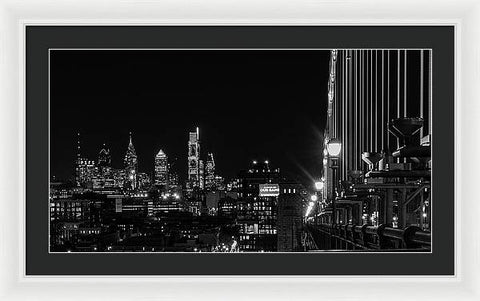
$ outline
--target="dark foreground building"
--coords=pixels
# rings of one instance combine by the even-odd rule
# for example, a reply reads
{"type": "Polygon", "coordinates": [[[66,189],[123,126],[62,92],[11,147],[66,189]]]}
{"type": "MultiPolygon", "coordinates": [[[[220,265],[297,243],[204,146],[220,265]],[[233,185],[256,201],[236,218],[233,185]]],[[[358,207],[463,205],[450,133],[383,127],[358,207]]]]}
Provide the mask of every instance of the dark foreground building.
{"type": "Polygon", "coordinates": [[[242,171],[239,175],[240,190],[237,206],[237,223],[240,227],[240,233],[239,246],[241,251],[256,252],[287,251],[297,251],[301,249],[300,244],[303,218],[302,206],[304,202],[305,192],[301,185],[288,183],[281,175],[279,169],[272,169],[268,161],[261,162],[253,161],[249,169],[242,171]]]}

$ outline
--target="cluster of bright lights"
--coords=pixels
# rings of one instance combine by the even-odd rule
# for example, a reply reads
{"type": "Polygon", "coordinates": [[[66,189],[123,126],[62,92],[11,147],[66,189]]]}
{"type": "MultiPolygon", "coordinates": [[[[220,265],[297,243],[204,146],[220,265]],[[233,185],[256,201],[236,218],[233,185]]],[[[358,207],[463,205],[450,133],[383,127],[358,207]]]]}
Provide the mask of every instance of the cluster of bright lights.
{"type": "Polygon", "coordinates": [[[162,193],[162,198],[165,200],[169,198],[169,197],[173,197],[178,200],[179,198],[180,200],[180,195],[177,193],[169,194],[171,193],[164,193],[163,195],[162,193]]]}
{"type": "Polygon", "coordinates": [[[132,197],[148,197],[148,193],[136,193],[132,195],[134,196],[132,197]]]}
{"type": "Polygon", "coordinates": [[[315,205],[316,200],[317,202],[318,197],[315,195],[310,196],[311,200],[308,205],[306,212],[305,217],[308,217],[310,214],[312,210],[315,205]]]}
{"type": "MultiPolygon", "coordinates": [[[[258,162],[256,160],[253,160],[252,162],[255,166],[258,162]]],[[[265,164],[269,164],[269,161],[267,160],[264,161],[265,164]]]]}
{"type": "Polygon", "coordinates": [[[324,187],[324,182],[322,181],[319,181],[315,182],[315,189],[318,191],[322,190],[324,187]]]}
{"type": "Polygon", "coordinates": [[[328,143],[327,144],[327,151],[329,155],[335,157],[339,155],[340,154],[342,145],[340,141],[336,139],[330,139],[328,143]]]}

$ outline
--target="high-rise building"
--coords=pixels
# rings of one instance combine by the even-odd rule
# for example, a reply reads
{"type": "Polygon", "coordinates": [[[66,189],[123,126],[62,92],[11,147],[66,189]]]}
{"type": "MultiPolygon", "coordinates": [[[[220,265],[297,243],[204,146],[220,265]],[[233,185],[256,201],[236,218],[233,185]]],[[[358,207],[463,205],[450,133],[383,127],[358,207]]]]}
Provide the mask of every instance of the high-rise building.
{"type": "Polygon", "coordinates": [[[129,185],[130,190],[131,189],[135,189],[137,185],[137,180],[136,182],[138,170],[138,161],[135,149],[133,145],[131,132],[130,134],[129,141],[129,143],[126,154],[125,153],[124,164],[127,179],[126,180],[126,181],[129,185]]]}
{"type": "Polygon", "coordinates": [[[199,128],[197,127],[195,132],[189,132],[188,151],[188,182],[187,182],[189,190],[193,190],[194,187],[201,187],[202,186],[201,182],[200,173],[201,168],[200,163],[200,147],[199,128]]]}
{"type": "Polygon", "coordinates": [[[226,189],[225,184],[225,180],[222,176],[216,175],[214,180],[215,184],[215,188],[218,190],[224,190],[226,189]]]}
{"type": "Polygon", "coordinates": [[[137,175],[137,187],[140,189],[144,189],[150,186],[151,181],[149,176],[148,175],[148,174],[141,172],[140,171],[137,175]]]}
{"type": "Polygon", "coordinates": [[[168,161],[168,184],[169,190],[176,190],[182,187],[179,186],[179,178],[178,174],[176,170],[176,166],[177,160],[175,157],[172,161],[171,159],[169,163],[168,161]]]}
{"type": "Polygon", "coordinates": [[[155,157],[155,185],[165,187],[163,188],[168,188],[168,157],[161,148],[155,157]]]}
{"type": "Polygon", "coordinates": [[[115,181],[112,167],[111,166],[111,159],[110,150],[103,144],[102,148],[99,152],[97,163],[95,170],[96,171],[92,179],[92,188],[97,191],[101,191],[105,189],[111,189],[115,187],[115,181]]]}
{"type": "Polygon", "coordinates": [[[107,148],[106,147],[104,143],[103,146],[99,153],[98,158],[98,166],[104,167],[111,166],[111,159],[110,150],[107,148]]]}
{"type": "Polygon", "coordinates": [[[301,251],[302,245],[303,207],[304,199],[302,193],[304,190],[301,184],[294,183],[280,183],[280,194],[278,200],[277,225],[276,224],[277,234],[277,252],[286,252],[301,251]]]}
{"type": "Polygon", "coordinates": [[[200,189],[204,189],[205,185],[205,167],[204,162],[203,160],[199,160],[199,187],[200,189]]]}
{"type": "Polygon", "coordinates": [[[205,188],[209,190],[213,190],[216,189],[215,174],[215,163],[213,155],[213,153],[208,153],[207,156],[205,172],[205,188]]]}
{"type": "Polygon", "coordinates": [[[280,173],[280,169],[271,169],[268,161],[262,162],[253,161],[251,166],[248,170],[242,171],[239,175],[239,198],[237,201],[237,223],[240,227],[239,247],[241,251],[253,252],[251,251],[276,251],[277,247],[277,231],[276,227],[277,217],[277,208],[279,192],[280,173]]]}
{"type": "Polygon", "coordinates": [[[76,184],[78,187],[87,185],[87,183],[91,183],[97,168],[95,162],[84,157],[82,157],[81,153],[80,136],[80,132],[77,135],[77,156],[75,164],[75,168],[76,184]]]}

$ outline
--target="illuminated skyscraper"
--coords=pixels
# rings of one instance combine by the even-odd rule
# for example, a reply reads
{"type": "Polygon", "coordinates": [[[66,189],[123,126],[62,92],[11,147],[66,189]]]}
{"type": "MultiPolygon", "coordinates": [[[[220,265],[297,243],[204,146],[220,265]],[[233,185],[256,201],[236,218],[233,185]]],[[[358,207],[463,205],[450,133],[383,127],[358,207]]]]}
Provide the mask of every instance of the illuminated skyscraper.
{"type": "Polygon", "coordinates": [[[171,190],[175,190],[179,188],[179,178],[176,168],[177,159],[175,158],[168,163],[168,188],[171,190]]]}
{"type": "Polygon", "coordinates": [[[75,162],[75,174],[76,186],[81,186],[81,169],[80,167],[82,159],[81,156],[80,137],[80,133],[77,133],[77,154],[75,162]]]}
{"type": "Polygon", "coordinates": [[[208,153],[206,162],[205,179],[205,188],[211,190],[215,189],[216,184],[215,179],[215,163],[214,158],[212,153],[208,153]]]}
{"type": "Polygon", "coordinates": [[[203,184],[202,186],[200,175],[200,145],[199,132],[199,128],[197,127],[195,132],[189,132],[188,151],[188,187],[191,191],[195,187],[202,188],[203,184]]]}
{"type": "Polygon", "coordinates": [[[81,154],[80,137],[80,132],[77,135],[77,156],[75,164],[76,184],[78,187],[83,186],[92,181],[92,178],[95,172],[96,168],[95,162],[84,157],[83,158],[81,154]]]}
{"type": "Polygon", "coordinates": [[[110,150],[105,147],[105,144],[103,144],[103,146],[99,153],[98,158],[98,166],[105,167],[110,166],[111,164],[111,159],[110,150]]]}
{"type": "Polygon", "coordinates": [[[155,185],[159,186],[163,186],[166,187],[168,183],[168,159],[167,155],[162,151],[164,150],[160,150],[155,157],[155,185]]]}
{"type": "Polygon", "coordinates": [[[130,184],[130,189],[135,189],[137,185],[136,186],[136,181],[138,170],[138,161],[134,146],[133,146],[131,133],[130,132],[129,143],[126,154],[125,153],[124,163],[126,175],[127,179],[126,178],[126,183],[130,184]]]}
{"type": "Polygon", "coordinates": [[[204,162],[203,160],[199,160],[199,185],[200,189],[204,189],[205,183],[205,169],[204,162]]]}
{"type": "Polygon", "coordinates": [[[106,188],[110,188],[115,186],[114,176],[112,171],[110,150],[103,144],[102,149],[99,151],[98,158],[95,170],[95,173],[92,179],[92,187],[96,190],[106,188]]]}

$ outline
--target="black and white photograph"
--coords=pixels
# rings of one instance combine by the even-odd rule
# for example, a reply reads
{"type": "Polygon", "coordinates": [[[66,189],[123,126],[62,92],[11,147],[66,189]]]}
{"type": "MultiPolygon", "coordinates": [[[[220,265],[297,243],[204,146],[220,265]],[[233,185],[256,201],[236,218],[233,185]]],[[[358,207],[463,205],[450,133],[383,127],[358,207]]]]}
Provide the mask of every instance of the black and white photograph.
{"type": "Polygon", "coordinates": [[[432,232],[437,222],[432,214],[431,179],[432,163],[432,60],[435,51],[421,48],[293,49],[73,49],[51,48],[49,52],[49,211],[45,213],[45,223],[49,223],[49,253],[151,253],[184,252],[192,253],[391,252],[431,252],[432,232]]]}

